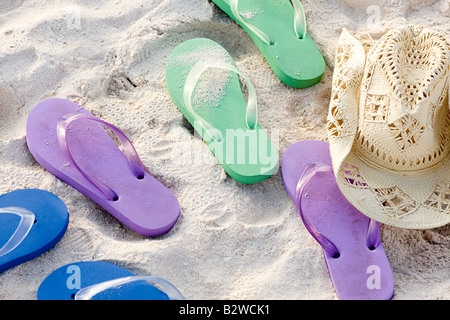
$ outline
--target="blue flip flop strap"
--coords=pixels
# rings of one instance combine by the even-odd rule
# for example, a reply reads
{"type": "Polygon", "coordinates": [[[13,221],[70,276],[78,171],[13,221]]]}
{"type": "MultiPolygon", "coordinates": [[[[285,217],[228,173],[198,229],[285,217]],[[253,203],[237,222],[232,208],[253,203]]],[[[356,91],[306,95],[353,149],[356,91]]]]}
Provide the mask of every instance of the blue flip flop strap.
{"type": "Polygon", "coordinates": [[[19,246],[27,236],[31,229],[35,221],[35,214],[27,209],[19,207],[5,207],[0,209],[0,214],[15,214],[21,218],[20,222],[17,228],[13,234],[10,238],[2,248],[0,248],[0,257],[1,257],[9,253],[19,246]]]}
{"type": "Polygon", "coordinates": [[[137,179],[141,179],[145,174],[144,166],[135,149],[131,142],[122,131],[113,125],[91,115],[83,113],[73,113],[65,116],[57,123],[57,136],[59,144],[65,156],[86,179],[90,182],[110,200],[114,200],[117,199],[117,194],[110,188],[104,184],[90,176],[78,166],[71,153],[68,145],[67,136],[67,132],[70,123],[76,120],[84,119],[99,122],[112,130],[119,139],[123,147],[123,151],[128,160],[131,169],[134,175],[137,179]]]}
{"type": "Polygon", "coordinates": [[[192,96],[196,85],[199,81],[202,74],[207,70],[211,68],[216,68],[231,71],[241,76],[246,82],[248,90],[248,96],[246,114],[246,121],[247,127],[251,130],[256,129],[258,122],[257,99],[256,91],[249,78],[237,68],[231,64],[210,59],[202,59],[194,65],[187,78],[185,83],[183,95],[184,102],[186,107],[196,122],[199,122],[211,139],[217,142],[221,142],[223,140],[222,133],[208,122],[197,114],[193,109],[192,104],[192,96]]]}
{"type": "MultiPolygon", "coordinates": [[[[303,214],[302,208],[301,204],[304,190],[306,186],[316,174],[323,173],[333,173],[333,169],[330,165],[322,163],[314,163],[307,166],[304,170],[299,180],[296,188],[295,203],[297,209],[301,217],[306,228],[314,238],[324,249],[328,254],[334,257],[339,255],[339,249],[327,238],[318,231],[303,214]]],[[[379,223],[371,219],[368,226],[367,237],[367,247],[373,249],[377,247],[380,241],[379,236],[379,223]]]]}
{"type": "MultiPolygon", "coordinates": [[[[289,0],[294,8],[294,29],[298,38],[303,40],[306,36],[307,30],[307,24],[305,12],[303,6],[299,0],[289,0]]],[[[269,45],[273,44],[274,42],[268,35],[258,28],[248,23],[241,15],[238,9],[239,0],[228,0],[229,5],[234,16],[244,25],[249,29],[256,35],[265,43],[269,45]]]]}
{"type": "Polygon", "coordinates": [[[156,277],[142,276],[129,276],[131,277],[126,277],[107,281],[84,288],[78,291],[75,296],[75,300],[90,300],[96,295],[106,290],[118,288],[126,284],[141,281],[145,281],[156,287],[160,289],[168,296],[170,300],[185,300],[184,296],[181,293],[175,286],[168,281],[164,279],[156,277]]]}

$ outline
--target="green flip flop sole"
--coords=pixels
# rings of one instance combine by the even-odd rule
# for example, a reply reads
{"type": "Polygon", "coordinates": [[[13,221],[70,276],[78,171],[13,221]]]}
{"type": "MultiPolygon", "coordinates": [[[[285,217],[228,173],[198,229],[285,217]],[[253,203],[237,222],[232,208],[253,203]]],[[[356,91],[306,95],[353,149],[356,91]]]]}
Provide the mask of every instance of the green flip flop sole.
{"type": "Polygon", "coordinates": [[[306,20],[302,6],[299,0],[260,0],[256,1],[246,0],[240,0],[238,4],[240,18],[234,15],[231,5],[238,0],[212,0],[216,5],[233,19],[245,30],[255,43],[278,78],[284,83],[295,88],[303,88],[310,87],[320,82],[325,70],[325,62],[321,53],[312,39],[306,31],[306,20]],[[304,22],[303,30],[300,39],[294,23],[299,20],[304,22]],[[257,29],[267,36],[266,42],[258,34],[257,29]],[[294,10],[294,4],[298,10],[294,10]]]}
{"type": "Polygon", "coordinates": [[[277,171],[278,163],[278,151],[266,133],[248,111],[248,104],[242,91],[239,75],[229,70],[220,69],[221,64],[237,70],[230,54],[220,44],[208,39],[191,39],[179,45],[172,53],[168,59],[166,67],[166,86],[173,101],[189,122],[206,143],[228,175],[240,183],[249,184],[257,183],[267,179],[277,171]],[[203,72],[199,73],[198,81],[188,84],[194,68],[203,62],[212,66],[203,72]],[[192,86],[192,94],[191,99],[186,99],[186,88],[192,86]],[[250,123],[254,123],[254,128],[248,128],[250,123]],[[191,106],[188,105],[187,100],[192,101],[191,106]],[[220,62],[219,68],[213,66],[220,62]]]}

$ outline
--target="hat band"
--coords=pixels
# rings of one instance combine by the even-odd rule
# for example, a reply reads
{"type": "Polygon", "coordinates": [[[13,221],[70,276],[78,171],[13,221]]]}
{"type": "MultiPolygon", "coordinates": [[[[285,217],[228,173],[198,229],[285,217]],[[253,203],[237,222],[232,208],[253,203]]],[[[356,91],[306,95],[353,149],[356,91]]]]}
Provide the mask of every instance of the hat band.
{"type": "Polygon", "coordinates": [[[366,157],[355,148],[353,148],[352,151],[358,158],[360,160],[367,165],[377,170],[389,173],[406,176],[415,176],[425,174],[431,171],[433,171],[440,167],[447,161],[450,154],[446,157],[440,161],[433,165],[426,168],[413,170],[396,170],[387,168],[371,160],[366,157]]]}

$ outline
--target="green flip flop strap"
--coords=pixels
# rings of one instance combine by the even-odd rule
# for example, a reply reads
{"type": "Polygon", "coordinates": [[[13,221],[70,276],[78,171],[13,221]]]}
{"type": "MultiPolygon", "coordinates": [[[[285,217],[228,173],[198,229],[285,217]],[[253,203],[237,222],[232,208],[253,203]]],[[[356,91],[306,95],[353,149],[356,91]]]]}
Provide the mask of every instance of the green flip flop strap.
{"type": "Polygon", "coordinates": [[[298,0],[290,0],[294,8],[294,27],[296,34],[299,39],[303,39],[306,37],[307,31],[307,23],[306,16],[302,3],[298,0]]]}
{"type": "MultiPolygon", "coordinates": [[[[305,39],[307,31],[306,22],[306,17],[305,12],[303,6],[299,0],[289,0],[294,8],[294,27],[296,34],[299,39],[305,39]]],[[[226,0],[229,4],[232,12],[235,17],[244,25],[249,29],[256,35],[265,43],[269,45],[273,44],[273,40],[265,33],[258,28],[250,24],[243,18],[239,12],[238,8],[238,4],[239,0],[226,0]]]]}
{"type": "Polygon", "coordinates": [[[200,123],[207,133],[211,135],[211,138],[217,142],[221,142],[223,138],[221,131],[217,129],[194,111],[192,105],[192,96],[196,85],[205,71],[211,68],[216,68],[231,71],[241,76],[246,82],[248,90],[248,96],[246,114],[246,121],[247,127],[251,130],[256,129],[258,123],[257,108],[257,98],[256,91],[249,78],[243,74],[240,70],[231,64],[213,60],[211,59],[205,59],[196,63],[188,75],[184,88],[183,95],[184,102],[187,109],[193,117],[195,121],[200,123]]]}

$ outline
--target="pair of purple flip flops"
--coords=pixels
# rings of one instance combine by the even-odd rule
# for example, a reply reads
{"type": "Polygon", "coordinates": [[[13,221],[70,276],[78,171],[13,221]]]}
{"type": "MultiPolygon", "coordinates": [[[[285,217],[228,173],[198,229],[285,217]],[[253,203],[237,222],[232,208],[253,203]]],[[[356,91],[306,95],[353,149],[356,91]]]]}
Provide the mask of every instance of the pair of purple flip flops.
{"type": "Polygon", "coordinates": [[[177,220],[180,212],[179,202],[174,194],[147,172],[131,142],[119,129],[95,117],[76,103],[62,99],[48,99],[35,106],[29,115],[27,123],[27,143],[30,151],[35,158],[46,170],[73,187],[98,204],[127,226],[136,232],[145,236],[158,236],[170,230],[177,220]],[[106,126],[116,134],[122,144],[124,153],[118,148],[105,130],[102,125],[106,126]]]}
{"type": "Polygon", "coordinates": [[[392,298],[394,289],[394,282],[390,265],[379,237],[379,224],[364,215],[351,205],[340,191],[334,176],[328,143],[320,141],[301,141],[289,147],[285,152],[282,159],[282,176],[285,188],[295,205],[301,217],[306,228],[322,247],[333,285],[339,298],[345,300],[387,300],[392,298]]]}

